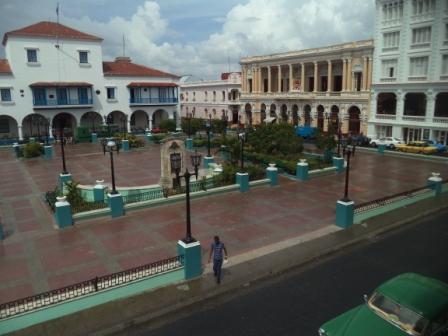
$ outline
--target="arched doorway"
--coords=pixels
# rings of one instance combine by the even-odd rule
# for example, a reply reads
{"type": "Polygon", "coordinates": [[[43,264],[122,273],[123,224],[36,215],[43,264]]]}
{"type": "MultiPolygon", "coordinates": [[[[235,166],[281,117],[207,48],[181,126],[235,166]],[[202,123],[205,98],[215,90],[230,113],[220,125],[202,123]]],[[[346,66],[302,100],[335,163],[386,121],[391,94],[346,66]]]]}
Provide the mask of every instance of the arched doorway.
{"type": "Polygon", "coordinates": [[[127,116],[124,112],[116,110],[117,111],[113,111],[107,116],[108,124],[112,125],[113,129],[115,129],[120,132],[127,132],[127,116]]]}
{"type": "Polygon", "coordinates": [[[272,121],[270,122],[275,123],[275,119],[277,118],[276,110],[276,106],[275,104],[271,104],[270,109],[270,113],[269,115],[272,121]]]}
{"type": "Polygon", "coordinates": [[[132,113],[130,122],[131,126],[131,132],[136,133],[144,133],[144,132],[148,127],[149,129],[149,118],[146,112],[141,110],[137,110],[132,113]]]}
{"type": "Polygon", "coordinates": [[[7,115],[1,115],[0,118],[0,143],[1,145],[1,140],[4,139],[16,140],[19,138],[18,129],[18,124],[16,120],[14,118],[7,115]]]}
{"type": "Polygon", "coordinates": [[[360,113],[361,113],[358,107],[356,106],[351,106],[348,111],[349,115],[349,126],[348,130],[350,135],[356,135],[360,133],[360,113]]]}
{"type": "Polygon", "coordinates": [[[30,114],[25,117],[22,122],[22,130],[24,138],[34,137],[42,141],[44,141],[45,136],[49,135],[50,120],[42,115],[38,114],[30,114]]]}
{"type": "Polygon", "coordinates": [[[396,113],[396,95],[393,93],[389,93],[385,92],[387,93],[379,93],[377,97],[377,104],[376,113],[379,114],[395,115],[396,113]]]}
{"type": "Polygon", "coordinates": [[[293,125],[296,126],[298,125],[299,121],[298,105],[296,104],[295,103],[292,107],[292,113],[293,125]]]}
{"type": "Polygon", "coordinates": [[[266,106],[263,102],[263,104],[261,104],[260,112],[261,122],[264,122],[266,118],[266,106]]]}
{"type": "Polygon", "coordinates": [[[164,120],[169,119],[169,115],[168,112],[162,109],[158,109],[160,110],[156,110],[152,115],[152,119],[151,117],[153,127],[158,127],[161,121],[164,120]]]}
{"type": "Polygon", "coordinates": [[[324,107],[322,105],[318,105],[317,110],[317,126],[322,132],[324,128],[324,107]]]}
{"type": "Polygon", "coordinates": [[[339,107],[335,105],[334,104],[331,108],[330,119],[332,128],[334,133],[338,133],[339,123],[340,122],[339,117],[339,107]]]}
{"type": "Polygon", "coordinates": [[[442,92],[437,94],[436,99],[434,116],[437,117],[448,118],[448,92],[442,92]]]}
{"type": "Polygon", "coordinates": [[[288,121],[287,106],[288,105],[284,104],[281,107],[281,119],[283,123],[287,123],[288,121]]]}
{"type": "Polygon", "coordinates": [[[252,108],[251,104],[247,103],[245,106],[245,125],[252,125],[252,108]]]}
{"type": "Polygon", "coordinates": [[[310,125],[311,127],[311,106],[308,104],[304,106],[304,125],[309,127],[310,125]]]}
{"type": "Polygon", "coordinates": [[[92,111],[83,114],[81,118],[80,123],[81,126],[90,128],[91,132],[96,132],[100,127],[103,123],[103,119],[99,113],[92,111]]]}
{"type": "Polygon", "coordinates": [[[59,130],[64,127],[65,135],[65,136],[72,137],[74,136],[74,132],[77,125],[76,120],[76,118],[72,115],[68,113],[63,112],[58,114],[53,118],[52,126],[53,130],[53,134],[59,134],[59,130]]]}

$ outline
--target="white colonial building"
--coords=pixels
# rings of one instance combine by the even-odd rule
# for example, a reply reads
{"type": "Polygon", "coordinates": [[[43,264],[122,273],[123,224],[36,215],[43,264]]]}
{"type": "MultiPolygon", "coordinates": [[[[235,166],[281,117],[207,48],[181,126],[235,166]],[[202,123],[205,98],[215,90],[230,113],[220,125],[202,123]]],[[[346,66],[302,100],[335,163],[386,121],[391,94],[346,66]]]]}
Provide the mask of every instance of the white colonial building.
{"type": "Polygon", "coordinates": [[[241,74],[237,72],[231,73],[221,73],[221,80],[198,81],[187,77],[185,81],[181,81],[180,85],[181,115],[185,116],[189,115],[198,118],[209,118],[209,116],[215,119],[220,119],[227,118],[228,121],[234,124],[238,123],[240,107],[241,74]]]}
{"type": "Polygon", "coordinates": [[[53,22],[41,22],[36,24],[4,34],[3,45],[5,49],[6,59],[0,59],[0,138],[23,138],[31,136],[42,135],[49,129],[54,131],[62,124],[73,131],[76,126],[98,127],[107,120],[130,132],[142,130],[157,124],[161,119],[172,118],[177,119],[178,103],[178,76],[133,63],[129,57],[117,57],[114,61],[102,62],[102,39],[53,22]]]}
{"type": "Polygon", "coordinates": [[[373,40],[364,40],[310,49],[267,55],[246,57],[241,59],[242,71],[242,86],[241,103],[244,110],[244,122],[248,124],[264,122],[287,122],[296,125],[314,126],[327,131],[329,122],[336,128],[338,119],[342,124],[342,132],[356,134],[366,131],[368,114],[370,109],[369,100],[372,66],[373,40]]]}
{"type": "Polygon", "coordinates": [[[371,110],[368,128],[368,135],[372,137],[391,136],[402,138],[406,141],[425,139],[434,139],[447,145],[448,141],[448,1],[442,0],[376,0],[374,42],[375,46],[374,57],[371,110]]]}

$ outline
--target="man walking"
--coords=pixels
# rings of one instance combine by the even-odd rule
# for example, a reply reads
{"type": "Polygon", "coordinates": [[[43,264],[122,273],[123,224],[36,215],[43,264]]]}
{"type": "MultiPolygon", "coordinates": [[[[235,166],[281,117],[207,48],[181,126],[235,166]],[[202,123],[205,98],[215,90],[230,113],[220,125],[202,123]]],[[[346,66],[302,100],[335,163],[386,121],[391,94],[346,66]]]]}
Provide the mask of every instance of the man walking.
{"type": "Polygon", "coordinates": [[[221,242],[218,236],[214,236],[214,241],[211,245],[211,251],[210,249],[209,263],[211,260],[212,254],[213,256],[213,268],[214,274],[217,280],[216,280],[218,284],[220,284],[221,276],[221,272],[223,261],[223,251],[225,254],[225,259],[227,259],[228,255],[225,245],[221,242]]]}

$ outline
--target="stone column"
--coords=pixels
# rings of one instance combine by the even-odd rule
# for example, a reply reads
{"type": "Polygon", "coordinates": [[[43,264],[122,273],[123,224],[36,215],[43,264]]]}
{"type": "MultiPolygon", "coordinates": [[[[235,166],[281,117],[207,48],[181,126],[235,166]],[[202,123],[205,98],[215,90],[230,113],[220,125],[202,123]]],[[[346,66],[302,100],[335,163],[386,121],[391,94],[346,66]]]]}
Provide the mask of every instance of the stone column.
{"type": "Polygon", "coordinates": [[[342,91],[346,91],[347,76],[346,72],[347,68],[347,60],[345,59],[343,59],[343,63],[342,78],[342,91]]]}
{"type": "Polygon", "coordinates": [[[430,90],[426,92],[426,109],[425,118],[427,123],[431,123],[433,119],[434,115],[435,105],[435,93],[431,90],[430,90]]]}
{"type": "Polygon", "coordinates": [[[372,80],[372,58],[369,57],[368,60],[367,81],[367,90],[370,90],[370,88],[372,80]]]}
{"type": "Polygon", "coordinates": [[[327,92],[332,92],[333,90],[333,86],[332,69],[332,64],[331,60],[328,60],[328,65],[327,82],[327,92]]]}
{"type": "Polygon", "coordinates": [[[352,91],[352,60],[351,58],[347,60],[347,91],[352,91]]]}
{"type": "Polygon", "coordinates": [[[315,60],[314,65],[314,88],[313,92],[317,92],[318,90],[318,64],[315,60]]]}
{"type": "Polygon", "coordinates": [[[247,74],[247,70],[245,66],[243,66],[242,71],[242,76],[241,80],[242,86],[242,92],[246,93],[247,88],[246,87],[247,74]]]}
{"type": "Polygon", "coordinates": [[[396,100],[397,98],[396,107],[396,120],[400,122],[402,121],[402,119],[404,111],[404,102],[405,94],[403,91],[399,90],[396,93],[396,100]]]}
{"type": "Polygon", "coordinates": [[[289,92],[293,91],[294,80],[293,79],[293,68],[292,64],[289,64],[289,92]]]}
{"type": "Polygon", "coordinates": [[[282,79],[281,70],[281,65],[278,65],[278,87],[277,92],[282,92],[281,89],[281,83],[282,79]]]}
{"type": "Polygon", "coordinates": [[[301,65],[301,92],[305,92],[305,63],[302,62],[301,65]]]}
{"type": "Polygon", "coordinates": [[[268,93],[271,93],[272,91],[272,85],[271,70],[271,66],[269,66],[267,67],[268,73],[268,93]]]}
{"type": "Polygon", "coordinates": [[[362,81],[362,89],[363,91],[367,90],[367,86],[368,70],[368,59],[367,57],[363,57],[363,64],[362,81]]]}
{"type": "Polygon", "coordinates": [[[261,69],[262,68],[258,67],[256,69],[256,80],[257,78],[256,92],[261,92],[261,69]]]}
{"type": "Polygon", "coordinates": [[[127,118],[127,133],[131,133],[131,119],[129,115],[127,118]]]}
{"type": "Polygon", "coordinates": [[[18,125],[18,132],[19,140],[23,140],[23,134],[22,125],[18,125]]]}

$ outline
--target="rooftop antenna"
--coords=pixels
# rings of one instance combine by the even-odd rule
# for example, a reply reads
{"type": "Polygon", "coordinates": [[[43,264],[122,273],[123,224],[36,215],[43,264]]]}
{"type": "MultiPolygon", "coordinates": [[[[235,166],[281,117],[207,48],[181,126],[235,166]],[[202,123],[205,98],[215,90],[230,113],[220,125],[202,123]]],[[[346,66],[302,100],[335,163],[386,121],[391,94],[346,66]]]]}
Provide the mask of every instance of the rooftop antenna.
{"type": "Polygon", "coordinates": [[[122,41],[123,55],[121,56],[125,57],[125,35],[123,33],[122,39],[122,41]]]}
{"type": "Polygon", "coordinates": [[[58,1],[56,9],[57,19],[57,23],[58,27],[56,31],[56,41],[57,39],[55,47],[58,48],[59,48],[59,36],[58,32],[59,26],[59,3],[58,1]]]}

